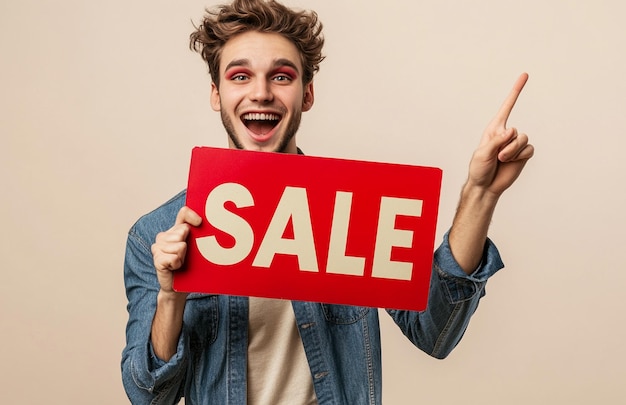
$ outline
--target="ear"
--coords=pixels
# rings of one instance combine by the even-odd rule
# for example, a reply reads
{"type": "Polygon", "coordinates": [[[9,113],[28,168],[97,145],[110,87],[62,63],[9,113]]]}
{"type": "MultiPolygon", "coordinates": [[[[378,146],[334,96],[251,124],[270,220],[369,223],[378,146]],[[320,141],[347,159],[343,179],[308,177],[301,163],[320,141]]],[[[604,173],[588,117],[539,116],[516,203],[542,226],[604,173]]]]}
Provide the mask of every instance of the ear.
{"type": "Polygon", "coordinates": [[[302,107],[302,111],[304,112],[309,111],[312,107],[314,103],[314,88],[313,81],[311,81],[311,82],[304,86],[304,94],[302,107]]]}
{"type": "Polygon", "coordinates": [[[211,105],[213,110],[216,111],[220,111],[221,109],[221,101],[218,89],[214,82],[212,82],[211,85],[211,105]]]}

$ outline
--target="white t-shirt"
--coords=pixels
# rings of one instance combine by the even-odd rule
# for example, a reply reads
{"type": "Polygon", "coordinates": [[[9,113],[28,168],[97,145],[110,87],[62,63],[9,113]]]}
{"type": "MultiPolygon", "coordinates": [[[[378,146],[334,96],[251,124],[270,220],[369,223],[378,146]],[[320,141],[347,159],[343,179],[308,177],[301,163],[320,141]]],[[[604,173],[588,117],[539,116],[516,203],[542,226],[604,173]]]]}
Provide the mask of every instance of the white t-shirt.
{"type": "Polygon", "coordinates": [[[283,300],[249,297],[249,324],[248,361],[247,366],[248,378],[247,403],[251,405],[317,405],[311,374],[297,327],[291,301],[283,300]]]}

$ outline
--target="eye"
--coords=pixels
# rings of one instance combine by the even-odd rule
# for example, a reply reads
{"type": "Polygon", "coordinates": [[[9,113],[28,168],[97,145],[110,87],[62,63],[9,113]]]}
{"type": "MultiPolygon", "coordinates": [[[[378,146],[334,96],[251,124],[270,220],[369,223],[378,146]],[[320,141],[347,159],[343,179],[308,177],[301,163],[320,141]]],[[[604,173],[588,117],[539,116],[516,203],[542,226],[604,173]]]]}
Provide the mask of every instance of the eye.
{"type": "Polygon", "coordinates": [[[236,82],[240,82],[248,80],[250,76],[248,71],[241,69],[233,69],[228,71],[227,71],[225,75],[228,80],[236,82]]]}
{"type": "Polygon", "coordinates": [[[278,74],[274,76],[273,80],[280,82],[289,82],[293,80],[292,77],[286,74],[278,74]]]}
{"type": "Polygon", "coordinates": [[[248,79],[247,75],[243,74],[235,74],[230,77],[230,80],[235,81],[244,81],[248,79]]]}
{"type": "Polygon", "coordinates": [[[276,69],[273,74],[272,79],[273,81],[278,82],[282,84],[287,84],[293,82],[297,76],[297,72],[293,69],[287,66],[283,66],[276,69]]]}

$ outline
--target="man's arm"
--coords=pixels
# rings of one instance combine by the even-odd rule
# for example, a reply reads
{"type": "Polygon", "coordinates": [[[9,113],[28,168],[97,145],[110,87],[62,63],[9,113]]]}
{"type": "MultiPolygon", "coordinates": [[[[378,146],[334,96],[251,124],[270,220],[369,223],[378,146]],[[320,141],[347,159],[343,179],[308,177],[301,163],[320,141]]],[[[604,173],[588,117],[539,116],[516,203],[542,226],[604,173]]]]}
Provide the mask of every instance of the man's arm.
{"type": "Polygon", "coordinates": [[[519,134],[515,128],[506,128],[506,122],[515,103],[528,78],[524,73],[519,78],[496,116],[486,129],[480,143],[471,160],[468,179],[462,190],[458,209],[451,228],[443,243],[435,253],[427,310],[422,312],[387,310],[407,337],[418,347],[436,358],[445,358],[461,339],[482,296],[487,279],[504,266],[496,248],[487,238],[487,231],[499,197],[518,177],[527,161],[532,157],[534,150],[525,134],[519,134]]]}
{"type": "Polygon", "coordinates": [[[484,132],[479,146],[474,153],[470,163],[468,179],[462,190],[458,209],[449,234],[449,244],[454,257],[465,273],[471,274],[479,265],[483,255],[489,225],[499,198],[506,189],[518,178],[526,163],[534,155],[534,148],[528,141],[528,136],[506,126],[508,118],[529,76],[524,73],[517,80],[513,88],[496,115],[484,132]]]}
{"type": "MultiPolygon", "coordinates": [[[[157,308],[157,302],[161,287],[155,267],[155,259],[151,247],[160,231],[170,228],[184,201],[184,194],[181,193],[158,209],[140,219],[129,229],[124,262],[124,281],[128,303],[127,308],[129,316],[126,328],[126,345],[122,353],[122,380],[127,394],[132,403],[154,403],[164,404],[177,402],[182,394],[186,376],[185,371],[189,354],[189,340],[180,329],[175,333],[178,338],[174,356],[165,361],[156,355],[151,340],[151,333],[157,308]]],[[[168,306],[159,304],[161,311],[168,306]]]]}
{"type": "Polygon", "coordinates": [[[157,306],[151,329],[151,341],[155,355],[166,362],[176,353],[177,345],[182,329],[184,311],[187,294],[173,291],[173,272],[181,268],[184,262],[187,248],[186,240],[191,226],[199,226],[202,220],[200,216],[189,208],[184,206],[179,210],[174,226],[167,231],[158,234],[154,243],[151,248],[160,288],[157,298],[157,306]]]}

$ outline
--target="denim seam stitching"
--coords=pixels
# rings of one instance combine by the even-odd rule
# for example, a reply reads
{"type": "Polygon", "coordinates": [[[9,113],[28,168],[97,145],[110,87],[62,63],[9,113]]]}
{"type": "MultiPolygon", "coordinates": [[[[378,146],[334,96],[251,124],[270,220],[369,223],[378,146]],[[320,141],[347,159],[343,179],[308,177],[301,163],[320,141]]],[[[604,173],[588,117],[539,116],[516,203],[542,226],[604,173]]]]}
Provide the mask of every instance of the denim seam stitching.
{"type": "Polygon", "coordinates": [[[146,390],[151,393],[154,389],[154,381],[152,387],[146,386],[138,379],[137,372],[137,368],[135,365],[134,359],[131,358],[130,365],[131,371],[131,375],[134,382],[139,388],[146,390]]]}
{"type": "Polygon", "coordinates": [[[356,316],[348,317],[349,316],[343,317],[337,316],[333,313],[332,313],[330,305],[335,305],[333,304],[329,304],[321,303],[322,308],[325,319],[330,322],[339,325],[348,325],[353,324],[364,318],[369,312],[370,308],[368,307],[354,307],[354,309],[358,309],[356,316]]]}
{"type": "Polygon", "coordinates": [[[366,360],[367,371],[368,385],[368,390],[369,404],[375,404],[374,378],[373,373],[374,375],[371,349],[370,334],[367,318],[363,318],[362,323],[363,327],[362,328],[364,336],[366,360]]]}
{"type": "Polygon", "coordinates": [[[139,244],[148,252],[151,254],[151,248],[141,236],[132,229],[128,232],[129,237],[131,237],[139,244]]]}
{"type": "Polygon", "coordinates": [[[438,358],[440,349],[443,345],[443,342],[447,341],[447,336],[453,322],[462,305],[461,303],[457,303],[451,313],[445,326],[442,331],[438,337],[432,352],[431,355],[434,357],[438,358]]]}

